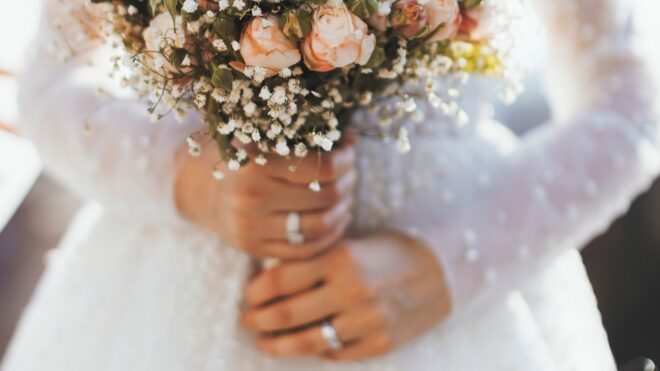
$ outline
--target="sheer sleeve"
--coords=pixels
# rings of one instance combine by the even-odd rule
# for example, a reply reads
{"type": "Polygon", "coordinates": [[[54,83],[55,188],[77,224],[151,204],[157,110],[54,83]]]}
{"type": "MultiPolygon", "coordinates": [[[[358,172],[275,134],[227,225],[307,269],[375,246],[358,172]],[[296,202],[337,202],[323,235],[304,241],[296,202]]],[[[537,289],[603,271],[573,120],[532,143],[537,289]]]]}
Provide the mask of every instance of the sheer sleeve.
{"type": "Polygon", "coordinates": [[[445,268],[456,312],[513,289],[554,257],[568,249],[582,246],[607,228],[614,219],[625,212],[636,195],[648,188],[660,170],[660,154],[658,146],[658,108],[657,81],[652,75],[649,60],[636,46],[637,37],[631,12],[636,1],[620,0],[535,0],[548,31],[549,54],[547,87],[554,113],[553,120],[523,137],[521,145],[514,151],[489,160],[478,169],[466,170],[461,184],[466,184],[451,205],[436,205],[420,202],[409,217],[421,235],[433,248],[445,268]],[[433,220],[428,215],[443,215],[433,220]]]}
{"type": "Polygon", "coordinates": [[[193,129],[188,125],[179,124],[170,114],[157,123],[150,123],[147,111],[148,105],[120,88],[118,83],[109,76],[113,64],[109,47],[95,33],[99,27],[94,14],[84,0],[45,0],[40,28],[25,70],[19,97],[19,107],[22,129],[36,142],[49,171],[84,197],[101,201],[106,209],[120,211],[125,215],[154,222],[173,221],[178,218],[172,195],[173,180],[177,169],[176,152],[193,129]]]}

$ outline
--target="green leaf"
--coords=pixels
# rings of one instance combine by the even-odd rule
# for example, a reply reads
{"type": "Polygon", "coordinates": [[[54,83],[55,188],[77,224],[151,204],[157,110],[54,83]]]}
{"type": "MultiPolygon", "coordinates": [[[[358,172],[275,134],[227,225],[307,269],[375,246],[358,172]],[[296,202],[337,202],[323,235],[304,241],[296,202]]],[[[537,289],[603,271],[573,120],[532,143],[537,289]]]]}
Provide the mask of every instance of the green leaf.
{"type": "Polygon", "coordinates": [[[295,40],[299,40],[308,35],[311,31],[311,25],[312,23],[310,14],[301,9],[295,10],[292,9],[284,12],[280,19],[279,26],[283,33],[290,39],[295,40]]]}
{"type": "Polygon", "coordinates": [[[480,6],[483,2],[483,0],[464,0],[463,2],[463,6],[468,9],[474,8],[480,6]]]}
{"type": "Polygon", "coordinates": [[[348,5],[351,11],[359,17],[363,19],[368,19],[377,12],[377,0],[349,0],[348,5]]]}
{"type": "Polygon", "coordinates": [[[236,40],[236,36],[237,28],[234,19],[228,16],[224,15],[218,15],[213,24],[213,28],[214,32],[222,38],[226,42],[230,42],[236,40]]]}
{"type": "Polygon", "coordinates": [[[187,50],[182,48],[177,48],[172,51],[171,57],[171,61],[170,61],[176,68],[180,69],[184,66],[182,66],[183,61],[186,57],[188,54],[187,50]]]}
{"type": "Polygon", "coordinates": [[[365,67],[374,69],[380,67],[385,60],[385,53],[384,49],[379,47],[374,50],[370,58],[366,64],[365,67]]]}
{"type": "Polygon", "coordinates": [[[174,23],[176,24],[176,21],[175,23],[177,8],[178,0],[164,0],[164,3],[167,10],[171,16],[174,23]]]}
{"type": "Polygon", "coordinates": [[[231,71],[229,69],[216,66],[212,64],[212,71],[213,69],[212,78],[212,85],[216,87],[221,88],[227,91],[231,91],[233,78],[231,71]]]}
{"type": "Polygon", "coordinates": [[[149,0],[149,5],[150,11],[152,15],[156,15],[156,11],[157,11],[159,5],[162,4],[163,0],[149,0]]]}

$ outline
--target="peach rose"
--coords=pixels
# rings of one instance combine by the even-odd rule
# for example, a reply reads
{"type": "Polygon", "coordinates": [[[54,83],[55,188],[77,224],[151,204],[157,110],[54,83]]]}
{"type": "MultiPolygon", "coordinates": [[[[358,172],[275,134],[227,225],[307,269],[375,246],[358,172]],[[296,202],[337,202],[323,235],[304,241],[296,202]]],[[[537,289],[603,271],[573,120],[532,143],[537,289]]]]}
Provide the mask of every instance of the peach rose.
{"type": "Polygon", "coordinates": [[[428,19],[428,23],[431,30],[435,30],[438,26],[443,25],[431,38],[431,41],[441,41],[453,38],[457,33],[461,23],[461,19],[460,8],[457,0],[429,0],[424,6],[428,19]]]}
{"type": "Polygon", "coordinates": [[[177,73],[178,71],[169,61],[171,58],[173,48],[183,48],[185,44],[185,36],[182,30],[181,18],[177,17],[176,29],[171,16],[167,13],[161,13],[150,21],[149,25],[143,32],[143,37],[145,42],[147,62],[150,67],[160,71],[164,70],[171,73],[177,73]]]}
{"type": "Polygon", "coordinates": [[[396,31],[409,38],[414,36],[420,32],[428,23],[428,18],[425,10],[423,6],[419,4],[417,0],[400,0],[394,4],[390,18],[392,25],[396,31]]]}
{"type": "Polygon", "coordinates": [[[303,40],[302,49],[306,66],[311,70],[325,72],[355,63],[363,65],[368,62],[376,46],[376,39],[374,34],[368,34],[368,25],[351,12],[343,2],[331,0],[317,8],[313,14],[311,33],[303,40]]]}
{"type": "Polygon", "coordinates": [[[297,45],[286,37],[279,27],[279,17],[272,15],[268,15],[263,17],[256,17],[249,21],[242,33],[240,39],[240,53],[247,66],[257,66],[265,68],[270,71],[269,75],[274,75],[283,69],[291,66],[297,63],[301,60],[301,55],[297,45]]]}

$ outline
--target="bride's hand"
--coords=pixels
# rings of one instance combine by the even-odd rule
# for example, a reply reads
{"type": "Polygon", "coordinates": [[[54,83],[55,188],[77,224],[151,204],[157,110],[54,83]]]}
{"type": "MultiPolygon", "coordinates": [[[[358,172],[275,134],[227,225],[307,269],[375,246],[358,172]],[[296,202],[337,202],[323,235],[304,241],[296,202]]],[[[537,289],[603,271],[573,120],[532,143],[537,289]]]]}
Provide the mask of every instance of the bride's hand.
{"type": "Polygon", "coordinates": [[[257,344],[260,349],[275,356],[292,357],[315,355],[341,361],[361,360],[385,354],[416,338],[440,322],[450,311],[449,297],[443,273],[431,251],[421,242],[398,232],[385,231],[364,238],[344,241],[324,255],[307,261],[289,262],[263,272],[252,281],[247,288],[246,299],[251,308],[243,313],[242,322],[249,330],[259,333],[257,344]],[[343,344],[343,349],[332,351],[321,333],[321,325],[327,319],[343,344]]]}
{"type": "Polygon", "coordinates": [[[182,153],[184,163],[175,183],[175,197],[179,211],[186,218],[215,232],[221,239],[255,257],[272,257],[284,259],[308,258],[337,243],[342,236],[351,219],[352,193],[356,177],[354,144],[352,140],[335,150],[318,155],[311,153],[303,159],[296,158],[286,159],[275,155],[267,157],[268,162],[264,167],[251,162],[238,171],[226,170],[213,141],[205,147],[200,157],[192,157],[182,153]],[[299,218],[299,233],[303,240],[293,246],[287,230],[287,221],[293,211],[299,218]],[[219,181],[213,178],[212,171],[217,164],[226,177],[219,181]],[[316,178],[322,183],[320,192],[311,191],[308,184],[316,178]],[[293,172],[288,169],[294,164],[297,170],[293,172]]]}

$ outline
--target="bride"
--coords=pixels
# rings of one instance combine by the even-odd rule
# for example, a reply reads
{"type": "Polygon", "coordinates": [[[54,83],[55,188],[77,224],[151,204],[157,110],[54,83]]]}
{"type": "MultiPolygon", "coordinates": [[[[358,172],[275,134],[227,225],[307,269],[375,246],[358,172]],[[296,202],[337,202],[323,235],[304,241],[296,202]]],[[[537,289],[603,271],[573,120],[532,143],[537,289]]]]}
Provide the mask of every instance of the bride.
{"type": "MultiPolygon", "coordinates": [[[[647,188],[660,170],[656,85],[651,83],[646,57],[637,51],[631,13],[634,2],[623,0],[534,0],[549,37],[548,90],[554,109],[554,120],[521,138],[515,138],[502,124],[493,123],[486,107],[493,98],[495,81],[474,77],[465,89],[463,103],[472,121],[464,126],[420,103],[428,121],[411,129],[412,152],[402,157],[393,145],[370,138],[355,138],[321,159],[322,192],[308,192],[303,171],[289,173],[287,160],[272,159],[267,171],[252,171],[249,166],[219,182],[207,175],[217,158],[214,149],[197,158],[187,156],[182,144],[196,122],[192,117],[183,126],[167,116],[160,125],[145,124],[144,104],[107,80],[108,64],[107,44],[79,37],[93,24],[82,16],[83,0],[45,0],[42,24],[21,92],[20,103],[25,131],[35,140],[53,174],[85,197],[100,201],[104,209],[87,208],[49,260],[49,265],[4,360],[3,371],[178,370],[566,370],[615,370],[597,306],[577,250],[625,211],[632,199],[647,188]],[[271,269],[255,271],[250,257],[278,257],[284,262],[271,269]],[[70,57],[73,42],[83,52],[70,57]]],[[[376,120],[364,111],[353,116],[354,125],[377,125],[376,120]]],[[[299,166],[316,166],[316,158],[299,166]]]]}

